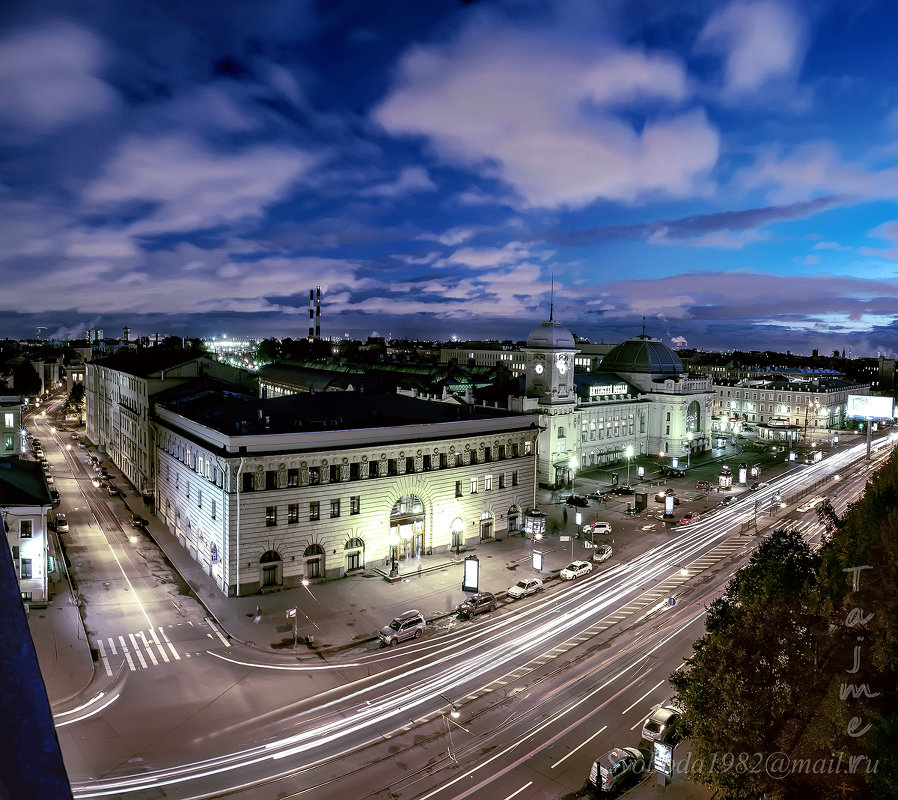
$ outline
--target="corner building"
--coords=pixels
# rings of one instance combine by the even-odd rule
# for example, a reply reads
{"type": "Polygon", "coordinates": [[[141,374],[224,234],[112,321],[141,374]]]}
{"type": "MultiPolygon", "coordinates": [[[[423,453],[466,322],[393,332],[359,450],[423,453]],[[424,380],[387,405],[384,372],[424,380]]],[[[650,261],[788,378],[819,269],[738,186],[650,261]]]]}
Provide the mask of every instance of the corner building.
{"type": "Polygon", "coordinates": [[[412,568],[419,554],[462,550],[501,535],[520,531],[525,511],[535,502],[537,415],[429,401],[397,395],[350,392],[297,395],[260,400],[218,391],[190,399],[157,404],[154,423],[157,514],[226,595],[247,594],[269,587],[298,584],[302,579],[335,578],[359,569],[389,569],[395,559],[401,571],[412,568]]]}

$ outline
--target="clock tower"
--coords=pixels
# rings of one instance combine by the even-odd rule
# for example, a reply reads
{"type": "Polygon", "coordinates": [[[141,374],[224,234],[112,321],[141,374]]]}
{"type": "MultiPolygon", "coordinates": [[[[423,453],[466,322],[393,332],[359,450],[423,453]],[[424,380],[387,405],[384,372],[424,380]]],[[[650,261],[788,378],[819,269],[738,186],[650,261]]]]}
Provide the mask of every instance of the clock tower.
{"type": "Polygon", "coordinates": [[[523,350],[526,357],[525,392],[527,396],[536,400],[544,421],[544,429],[539,438],[538,478],[542,485],[557,486],[566,484],[571,480],[574,468],[570,461],[577,448],[577,435],[575,420],[577,398],[574,388],[574,358],[578,350],[571,332],[552,319],[551,313],[550,319],[532,331],[523,350]]]}

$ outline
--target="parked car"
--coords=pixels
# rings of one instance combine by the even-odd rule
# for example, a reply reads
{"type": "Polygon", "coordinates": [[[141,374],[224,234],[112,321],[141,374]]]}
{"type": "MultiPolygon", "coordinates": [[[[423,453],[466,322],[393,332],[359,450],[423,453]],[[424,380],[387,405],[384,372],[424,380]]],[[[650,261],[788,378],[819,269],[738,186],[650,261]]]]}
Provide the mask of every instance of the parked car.
{"type": "Polygon", "coordinates": [[[587,499],[599,502],[604,502],[606,498],[606,494],[599,490],[595,490],[587,495],[587,499]]]}
{"type": "Polygon", "coordinates": [[[130,525],[134,527],[143,527],[149,524],[149,521],[141,516],[136,514],[132,514],[129,520],[130,525]]]}
{"type": "Polygon", "coordinates": [[[582,530],[584,534],[609,534],[613,531],[610,523],[603,521],[594,521],[583,526],[582,530]]]}
{"type": "Polygon", "coordinates": [[[737,497],[731,495],[724,498],[718,505],[718,507],[725,507],[730,505],[736,501],[737,497]]]}
{"type": "Polygon", "coordinates": [[[542,591],[544,587],[541,579],[533,577],[520,580],[508,589],[506,593],[507,597],[513,600],[519,599],[536,593],[542,591]]]}
{"type": "Polygon", "coordinates": [[[114,485],[110,484],[107,487],[107,491],[109,496],[120,496],[120,491],[114,485]]]}
{"type": "Polygon", "coordinates": [[[570,506],[579,507],[588,507],[589,503],[588,499],[586,497],[572,494],[565,501],[566,505],[570,506]]]}
{"type": "Polygon", "coordinates": [[[626,782],[642,772],[645,766],[645,758],[638,749],[631,747],[615,748],[604,754],[593,763],[589,777],[589,784],[603,792],[612,792],[617,790],[626,782]]]}
{"type": "Polygon", "coordinates": [[[654,710],[644,723],[641,736],[648,741],[658,741],[666,743],[674,743],[678,737],[678,727],[681,717],[679,711],[662,705],[654,710]]]}
{"type": "Polygon", "coordinates": [[[54,506],[58,506],[60,503],[60,497],[59,492],[55,489],[50,489],[50,494],[53,507],[54,506]]]}
{"type": "Polygon", "coordinates": [[[609,492],[616,495],[629,495],[634,494],[634,488],[628,485],[620,485],[622,486],[613,487],[609,492]]]}
{"type": "Polygon", "coordinates": [[[671,498],[672,496],[674,505],[679,505],[680,501],[675,495],[674,490],[670,489],[657,492],[654,498],[656,502],[664,503],[669,495],[671,498]]]}
{"type": "Polygon", "coordinates": [[[682,525],[686,525],[696,521],[700,519],[700,514],[697,512],[688,512],[680,519],[679,524],[682,525]]]}
{"type": "Polygon", "coordinates": [[[57,533],[69,533],[69,525],[65,514],[56,514],[56,529],[57,533]]]}
{"type": "Polygon", "coordinates": [[[695,488],[703,490],[710,490],[711,485],[708,481],[704,480],[698,480],[695,484],[695,488]]]}
{"type": "Polygon", "coordinates": [[[392,620],[389,624],[378,631],[377,635],[383,645],[393,646],[402,641],[412,638],[420,638],[426,625],[423,615],[418,610],[409,610],[392,620]]]}
{"type": "Polygon", "coordinates": [[[45,471],[45,478],[47,483],[49,484],[53,484],[54,480],[53,475],[48,472],[50,471],[45,471]]]}
{"type": "Polygon", "coordinates": [[[457,607],[457,612],[460,617],[471,618],[479,614],[491,612],[497,608],[498,602],[494,594],[487,592],[482,592],[470,596],[457,607]]]}
{"type": "Polygon", "coordinates": [[[758,481],[753,483],[752,483],[750,488],[753,490],[769,486],[769,483],[765,481],[758,481]]]}
{"type": "Polygon", "coordinates": [[[578,560],[572,562],[560,571],[560,577],[564,580],[572,580],[580,576],[589,574],[592,570],[592,566],[589,562],[578,560]]]}
{"type": "Polygon", "coordinates": [[[599,563],[603,563],[609,559],[613,553],[613,548],[609,545],[602,545],[594,549],[593,560],[599,563]]]}

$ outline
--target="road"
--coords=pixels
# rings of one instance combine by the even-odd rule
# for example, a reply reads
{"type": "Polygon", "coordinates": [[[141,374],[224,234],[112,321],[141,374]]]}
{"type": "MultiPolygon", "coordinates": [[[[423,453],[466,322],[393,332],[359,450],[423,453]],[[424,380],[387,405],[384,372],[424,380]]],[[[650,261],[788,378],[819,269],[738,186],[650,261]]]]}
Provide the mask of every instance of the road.
{"type": "MultiPolygon", "coordinates": [[[[665,679],[691,652],[691,643],[702,634],[704,610],[754,548],[754,526],[765,527],[764,508],[816,485],[815,491],[838,492],[842,505],[860,489],[868,464],[847,450],[813,465],[797,467],[771,485],[678,531],[674,537],[641,555],[468,623],[447,619],[420,641],[389,650],[361,648],[335,663],[301,667],[229,644],[210,626],[198,604],[178,594],[149,543],[135,542],[118,521],[122,500],[98,495],[83,457],[62,445],[57,459],[72,527],[72,569],[83,595],[92,638],[108,643],[95,695],[57,726],[75,796],[180,797],[410,797],[421,798],[502,797],[557,798],[581,792],[593,758],[613,746],[636,745],[639,727],[653,705],[671,693],[665,679]],[[137,642],[152,641],[157,663],[135,663],[137,642]],[[855,463],[846,480],[835,482],[832,474],[846,469],[855,463]]],[[[814,542],[822,533],[813,511],[794,519],[814,542]]]]}

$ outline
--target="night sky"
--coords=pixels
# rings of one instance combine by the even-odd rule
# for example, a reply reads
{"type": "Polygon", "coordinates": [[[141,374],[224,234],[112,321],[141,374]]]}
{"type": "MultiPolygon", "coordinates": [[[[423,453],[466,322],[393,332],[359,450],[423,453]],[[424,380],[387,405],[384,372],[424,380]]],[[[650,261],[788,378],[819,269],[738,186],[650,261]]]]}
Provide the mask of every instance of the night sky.
{"type": "Polygon", "coordinates": [[[321,285],[324,336],[520,339],[548,316],[553,275],[555,317],[580,336],[612,343],[645,330],[674,346],[826,352],[851,346],[854,355],[898,355],[898,46],[898,6],[891,2],[670,2],[666,0],[540,0],[303,2],[299,0],[152,2],[27,0],[5,3],[0,31],[0,336],[76,338],[97,327],[110,336],[151,334],[301,337],[308,331],[308,289],[321,285]]]}

